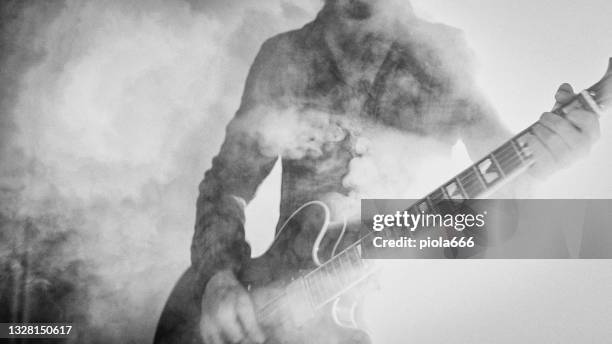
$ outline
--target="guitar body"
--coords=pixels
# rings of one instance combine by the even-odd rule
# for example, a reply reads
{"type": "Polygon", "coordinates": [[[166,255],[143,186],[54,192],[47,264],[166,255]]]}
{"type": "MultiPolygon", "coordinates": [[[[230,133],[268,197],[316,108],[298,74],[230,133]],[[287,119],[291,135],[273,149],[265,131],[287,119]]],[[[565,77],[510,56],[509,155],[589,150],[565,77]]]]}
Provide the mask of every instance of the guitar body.
{"type": "MultiPolygon", "coordinates": [[[[237,276],[251,294],[259,322],[267,336],[267,343],[360,343],[369,342],[367,335],[357,329],[356,310],[358,302],[369,284],[371,273],[365,262],[360,259],[359,247],[355,243],[359,242],[359,224],[347,228],[346,222],[337,226],[330,226],[328,209],[322,202],[312,201],[298,208],[280,228],[274,243],[263,256],[248,261],[237,276]]],[[[489,194],[499,186],[525,171],[535,161],[525,138],[533,128],[529,127],[412,206],[410,212],[418,213],[421,209],[416,206],[424,205],[428,208],[436,208],[447,199],[477,199],[489,194]]],[[[199,328],[201,305],[201,294],[194,295],[195,272],[189,268],[183,275],[175,287],[162,313],[155,337],[154,343],[202,343],[199,328]]],[[[573,109],[586,109],[600,115],[612,105],[612,59],[610,59],[608,69],[601,80],[576,96],[569,102],[553,111],[557,115],[564,116],[573,109]]]]}
{"type": "MultiPolygon", "coordinates": [[[[358,239],[358,230],[342,230],[343,225],[327,226],[325,209],[317,203],[302,207],[287,221],[269,249],[262,256],[249,260],[240,272],[238,278],[250,293],[255,307],[258,311],[258,320],[267,336],[267,343],[358,343],[369,342],[368,337],[364,332],[355,328],[355,312],[362,293],[347,293],[323,306],[314,310],[306,290],[301,288],[302,283],[291,283],[316,268],[321,263],[333,257],[335,252],[339,252],[358,239]],[[316,252],[317,258],[312,256],[316,252]]],[[[190,267],[181,277],[175,286],[162,312],[155,337],[154,343],[203,343],[199,331],[199,324],[201,313],[201,295],[194,295],[195,272],[190,267]]]]}

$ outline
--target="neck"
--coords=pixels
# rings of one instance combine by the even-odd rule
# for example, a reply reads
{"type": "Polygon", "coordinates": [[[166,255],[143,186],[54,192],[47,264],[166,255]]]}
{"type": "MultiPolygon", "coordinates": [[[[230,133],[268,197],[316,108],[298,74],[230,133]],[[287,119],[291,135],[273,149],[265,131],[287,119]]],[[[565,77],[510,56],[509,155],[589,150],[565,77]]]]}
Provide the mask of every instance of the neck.
{"type": "Polygon", "coordinates": [[[341,0],[329,0],[316,20],[323,26],[324,39],[345,81],[349,82],[354,79],[368,79],[368,72],[376,71],[383,62],[389,48],[399,32],[405,32],[407,27],[411,26],[414,18],[409,4],[395,5],[382,1],[376,3],[376,8],[371,17],[362,20],[352,19],[342,12],[341,0]]]}
{"type": "Polygon", "coordinates": [[[345,32],[338,30],[326,30],[324,37],[325,41],[338,68],[344,81],[350,84],[363,79],[372,80],[383,62],[393,41],[381,34],[367,31],[355,31],[345,32]]]}

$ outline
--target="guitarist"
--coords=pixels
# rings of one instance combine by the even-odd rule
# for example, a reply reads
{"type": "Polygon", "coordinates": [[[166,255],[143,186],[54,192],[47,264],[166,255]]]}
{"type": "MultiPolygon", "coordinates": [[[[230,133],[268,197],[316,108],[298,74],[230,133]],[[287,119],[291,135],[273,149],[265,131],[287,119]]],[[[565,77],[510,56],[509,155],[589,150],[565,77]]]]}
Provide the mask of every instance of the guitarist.
{"type": "MultiPolygon", "coordinates": [[[[302,117],[314,110],[340,117],[358,114],[383,125],[437,141],[449,152],[458,139],[464,142],[471,157],[476,159],[512,135],[501,124],[497,115],[477,91],[469,67],[470,53],[457,29],[420,20],[402,0],[402,8],[385,0],[327,0],[315,20],[300,29],[275,36],[264,43],[250,70],[239,110],[227,127],[225,141],[200,185],[194,236],[191,249],[192,265],[173,292],[160,320],[155,339],[156,343],[183,343],[202,340],[207,344],[230,343],[262,343],[266,339],[257,322],[249,294],[236,278],[244,262],[251,255],[244,233],[244,208],[254,196],[257,188],[274,166],[278,154],[271,154],[249,130],[262,114],[262,109],[291,109],[302,117]],[[201,308],[201,318],[193,320],[183,314],[183,306],[195,303],[201,308]]],[[[356,135],[340,125],[333,139],[325,143],[318,154],[282,155],[281,223],[301,204],[333,194],[347,195],[351,190],[343,184],[351,160],[359,154],[355,146],[356,135]]],[[[537,164],[531,167],[531,175],[542,176],[586,153],[600,132],[597,115],[584,110],[574,110],[564,118],[551,113],[543,113],[527,144],[536,157],[537,164]]],[[[567,101],[574,95],[572,88],[564,83],[554,95],[558,105],[567,101]]],[[[329,337],[328,342],[368,342],[368,337],[356,331],[344,338],[329,337]]],[[[297,259],[297,252],[287,251],[283,259],[289,261],[297,259]]]]}

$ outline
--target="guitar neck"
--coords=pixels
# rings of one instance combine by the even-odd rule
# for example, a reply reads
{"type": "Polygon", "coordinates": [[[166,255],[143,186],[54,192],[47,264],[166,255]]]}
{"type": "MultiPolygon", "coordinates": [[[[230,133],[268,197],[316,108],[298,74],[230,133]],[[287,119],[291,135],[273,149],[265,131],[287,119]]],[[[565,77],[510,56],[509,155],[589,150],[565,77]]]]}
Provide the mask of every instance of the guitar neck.
{"type": "MultiPolygon", "coordinates": [[[[411,206],[407,211],[416,213],[434,211],[440,202],[447,200],[456,200],[482,198],[492,193],[502,185],[525,171],[536,161],[528,145],[528,137],[533,135],[534,124],[521,132],[475,163],[411,206]]],[[[370,261],[361,259],[361,242],[373,233],[368,233],[323,264],[305,275],[291,282],[285,290],[285,294],[294,294],[302,299],[306,298],[310,309],[314,311],[331,302],[344,293],[358,285],[376,270],[370,261]]],[[[573,109],[580,108],[587,109],[599,114],[612,105],[612,57],[606,73],[602,79],[553,112],[563,117],[573,109]]],[[[258,315],[266,317],[273,313],[283,298],[280,297],[258,310],[258,315]]],[[[360,225],[360,220],[350,225],[360,225]]]]}
{"type": "MultiPolygon", "coordinates": [[[[498,188],[527,170],[536,160],[528,145],[528,137],[533,135],[533,124],[510,139],[500,146],[411,206],[406,210],[410,213],[430,212],[435,210],[440,202],[447,200],[457,200],[483,198],[495,192],[498,188]]],[[[304,277],[305,286],[311,296],[311,301],[315,307],[319,307],[331,301],[369,276],[374,270],[371,264],[361,259],[360,244],[363,240],[370,236],[372,232],[368,234],[304,277]]],[[[564,117],[569,109],[579,107],[592,110],[597,113],[601,113],[601,108],[591,97],[590,90],[585,90],[565,105],[552,112],[564,117]]]]}
{"type": "MultiPolygon", "coordinates": [[[[483,197],[495,191],[497,188],[527,169],[534,161],[533,156],[526,144],[526,136],[531,134],[532,126],[518,134],[468,168],[463,171],[423,198],[412,205],[407,211],[417,213],[422,211],[426,212],[436,208],[437,204],[445,200],[454,199],[458,200],[483,197]]],[[[370,235],[366,235],[322,265],[305,276],[303,282],[310,296],[312,304],[316,309],[330,302],[365,279],[374,271],[373,266],[369,261],[361,259],[360,242],[370,235]]]]}
{"type": "MultiPolygon", "coordinates": [[[[434,208],[441,201],[452,199],[456,200],[482,198],[491,194],[504,184],[528,169],[536,161],[528,145],[528,136],[533,135],[533,127],[537,124],[533,124],[466,169],[419,201],[410,209],[417,212],[424,211],[434,208]]],[[[593,99],[589,90],[586,90],[576,96],[573,100],[552,112],[564,118],[570,109],[577,108],[584,108],[600,114],[602,109],[593,99]]]]}

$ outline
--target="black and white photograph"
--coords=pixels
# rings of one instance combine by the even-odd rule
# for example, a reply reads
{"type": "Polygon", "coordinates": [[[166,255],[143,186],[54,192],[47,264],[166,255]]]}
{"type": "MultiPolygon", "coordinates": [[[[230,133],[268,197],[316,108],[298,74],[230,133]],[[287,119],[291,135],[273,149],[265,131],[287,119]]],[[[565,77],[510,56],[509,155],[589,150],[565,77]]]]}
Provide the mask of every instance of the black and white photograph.
{"type": "Polygon", "coordinates": [[[612,2],[603,0],[1,0],[0,5],[0,343],[296,344],[513,343],[611,343],[612,331],[612,2]]]}

